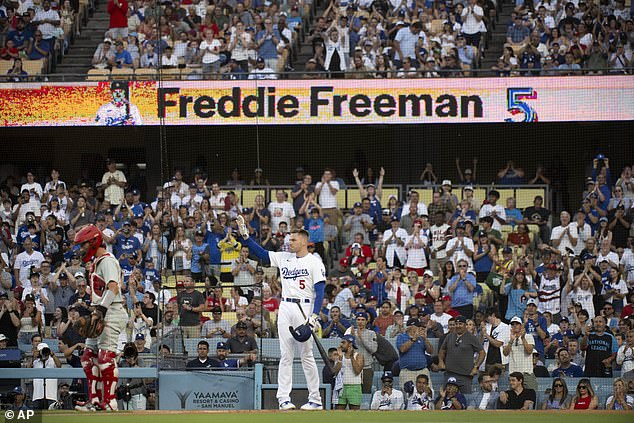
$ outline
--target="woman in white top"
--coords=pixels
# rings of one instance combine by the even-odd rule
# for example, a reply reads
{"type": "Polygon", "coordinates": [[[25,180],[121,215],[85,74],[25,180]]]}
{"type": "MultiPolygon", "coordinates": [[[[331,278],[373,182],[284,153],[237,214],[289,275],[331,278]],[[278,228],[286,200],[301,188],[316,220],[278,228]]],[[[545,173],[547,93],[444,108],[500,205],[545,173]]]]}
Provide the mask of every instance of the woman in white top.
{"type": "Polygon", "coordinates": [[[573,304],[577,303],[581,304],[582,309],[587,311],[590,319],[594,318],[595,314],[593,299],[595,292],[594,285],[585,271],[576,277],[574,284],[567,284],[564,289],[566,295],[570,295],[570,299],[573,304]]]}
{"type": "Polygon", "coordinates": [[[325,69],[332,73],[332,77],[343,78],[343,73],[346,69],[346,61],[342,43],[340,42],[339,31],[335,28],[331,28],[325,41],[326,56],[324,65],[325,69]]]}
{"type": "Polygon", "coordinates": [[[428,244],[428,239],[422,232],[422,222],[419,220],[415,220],[413,226],[412,233],[409,235],[405,244],[405,248],[407,251],[407,257],[406,266],[408,270],[415,270],[419,276],[423,276],[424,269],[428,267],[427,259],[425,254],[428,244]]]}
{"type": "Polygon", "coordinates": [[[616,360],[617,364],[621,366],[621,373],[623,374],[628,372],[634,370],[634,330],[630,329],[625,335],[625,341],[618,350],[616,360]]]}
{"type": "Polygon", "coordinates": [[[177,226],[175,238],[170,244],[168,251],[169,256],[172,258],[172,269],[176,275],[180,275],[189,274],[191,267],[192,245],[191,240],[185,237],[185,234],[183,226],[177,226]]]}

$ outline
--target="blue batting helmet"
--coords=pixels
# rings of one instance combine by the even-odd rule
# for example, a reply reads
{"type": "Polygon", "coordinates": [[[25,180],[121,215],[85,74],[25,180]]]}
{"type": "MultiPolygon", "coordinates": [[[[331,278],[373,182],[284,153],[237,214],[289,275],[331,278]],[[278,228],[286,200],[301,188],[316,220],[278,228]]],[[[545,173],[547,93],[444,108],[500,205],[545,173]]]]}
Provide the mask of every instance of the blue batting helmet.
{"type": "Polygon", "coordinates": [[[289,325],[289,330],[294,339],[300,342],[305,342],[311,338],[312,331],[311,327],[307,324],[303,324],[295,328],[289,325]]]}

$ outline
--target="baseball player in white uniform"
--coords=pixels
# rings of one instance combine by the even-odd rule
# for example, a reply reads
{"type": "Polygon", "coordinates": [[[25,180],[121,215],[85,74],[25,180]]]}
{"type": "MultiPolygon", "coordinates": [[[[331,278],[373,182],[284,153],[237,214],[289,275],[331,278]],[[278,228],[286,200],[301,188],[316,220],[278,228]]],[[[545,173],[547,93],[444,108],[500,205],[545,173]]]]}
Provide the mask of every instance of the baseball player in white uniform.
{"type": "Polygon", "coordinates": [[[318,369],[313,355],[312,342],[299,342],[293,338],[288,328],[307,324],[314,329],[317,325],[318,315],[323,302],[326,273],[323,263],[320,259],[309,253],[307,248],[309,236],[305,230],[301,229],[292,231],[290,237],[290,252],[269,252],[251,239],[242,216],[238,216],[238,229],[244,240],[243,245],[248,246],[251,251],[264,262],[280,268],[282,295],[277,321],[280,341],[281,358],[279,364],[277,397],[280,410],[292,410],[296,408],[289,398],[292,388],[292,374],[295,351],[299,352],[309,392],[308,402],[301,407],[302,410],[323,410],[319,387],[320,380],[318,369]],[[298,305],[303,309],[303,315],[298,305]]]}
{"type": "Polygon", "coordinates": [[[137,106],[130,103],[128,92],[129,92],[128,83],[123,81],[113,81],[111,85],[112,101],[100,107],[96,115],[95,121],[98,125],[115,126],[142,125],[142,119],[137,106]]]}

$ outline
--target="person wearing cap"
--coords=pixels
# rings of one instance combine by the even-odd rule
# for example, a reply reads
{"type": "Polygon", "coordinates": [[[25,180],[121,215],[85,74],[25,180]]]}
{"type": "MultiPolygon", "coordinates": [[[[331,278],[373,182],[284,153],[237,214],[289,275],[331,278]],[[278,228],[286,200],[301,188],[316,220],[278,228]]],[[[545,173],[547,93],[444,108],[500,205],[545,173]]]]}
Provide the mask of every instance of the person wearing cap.
{"type": "Polygon", "coordinates": [[[542,358],[544,355],[544,340],[549,337],[546,319],[539,313],[538,308],[539,301],[535,298],[529,298],[526,303],[526,311],[524,315],[524,327],[527,334],[531,334],[535,340],[535,348],[539,353],[542,358]]]}
{"type": "Polygon", "coordinates": [[[503,322],[501,313],[497,307],[490,307],[485,314],[487,314],[486,321],[481,322],[480,332],[480,336],[486,356],[482,370],[488,371],[492,367],[500,364],[504,365],[508,364],[508,356],[503,354],[503,348],[505,344],[509,342],[510,336],[510,326],[503,322]]]}
{"type": "Polygon", "coordinates": [[[205,232],[199,228],[194,234],[194,241],[191,248],[191,275],[194,282],[203,282],[203,276],[204,266],[209,263],[210,256],[210,252],[208,244],[204,242],[205,232]]]}
{"type": "Polygon", "coordinates": [[[454,377],[449,377],[446,382],[444,388],[440,388],[440,395],[436,398],[435,405],[435,410],[465,410],[467,407],[467,402],[465,396],[460,391],[460,386],[458,380],[454,377]]]}
{"type": "Polygon", "coordinates": [[[362,373],[364,366],[364,356],[356,351],[357,347],[356,340],[353,335],[348,334],[343,336],[340,346],[340,354],[337,355],[342,360],[335,360],[334,366],[335,382],[333,392],[333,403],[338,410],[343,410],[347,408],[351,410],[356,410],[360,409],[362,397],[362,373]]]}
{"type": "Polygon", "coordinates": [[[455,231],[455,236],[447,241],[445,250],[446,254],[457,268],[458,261],[463,260],[467,263],[468,269],[472,269],[473,267],[472,259],[475,252],[475,247],[473,241],[465,232],[466,225],[463,221],[456,224],[455,231]]]}
{"type": "Polygon", "coordinates": [[[415,317],[407,320],[407,327],[406,332],[399,335],[396,339],[396,347],[399,352],[400,382],[403,386],[409,381],[414,382],[419,374],[424,374],[431,378],[428,368],[427,355],[431,356],[435,351],[427,336],[427,325],[415,317]]]}
{"type": "Polygon", "coordinates": [[[371,393],[374,371],[372,366],[375,361],[374,355],[378,349],[377,333],[368,327],[369,323],[369,314],[365,311],[356,311],[355,316],[356,327],[351,325],[346,331],[344,335],[352,335],[355,339],[359,349],[359,353],[363,355],[363,374],[362,391],[365,395],[371,393]]]}
{"type": "Polygon", "coordinates": [[[342,338],[347,330],[351,325],[351,324],[342,314],[340,309],[337,305],[333,305],[331,308],[326,321],[322,321],[322,337],[325,338],[342,338]]]}
{"type": "Polygon", "coordinates": [[[511,330],[509,340],[503,347],[503,354],[508,357],[509,369],[509,373],[517,372],[522,373],[526,386],[536,389],[537,385],[537,381],[533,372],[533,367],[532,354],[535,347],[535,340],[533,336],[526,331],[522,318],[515,316],[510,321],[511,330]]]}
{"type": "Polygon", "coordinates": [[[227,339],[231,337],[231,324],[227,320],[223,319],[222,315],[223,315],[221,306],[216,306],[211,309],[212,319],[205,322],[202,327],[201,333],[201,337],[208,338],[223,339],[221,338],[227,339]]]}
{"type": "Polygon", "coordinates": [[[362,245],[369,244],[369,237],[370,231],[375,227],[372,218],[368,215],[363,213],[362,204],[361,202],[356,202],[353,207],[353,212],[346,219],[343,226],[343,231],[348,234],[355,234],[353,235],[363,234],[362,245]]]}
{"type": "Polygon", "coordinates": [[[31,268],[38,269],[43,261],[44,263],[44,256],[40,252],[35,250],[30,236],[23,241],[23,246],[24,250],[16,256],[13,268],[14,268],[14,276],[16,281],[19,281],[20,285],[24,288],[32,286],[30,280],[31,268]]]}
{"type": "Polygon", "coordinates": [[[345,283],[344,288],[338,292],[335,298],[334,305],[340,308],[342,314],[345,318],[352,317],[352,311],[356,308],[357,304],[355,298],[359,293],[361,288],[359,282],[353,279],[348,279],[345,283]]]}
{"type": "MultiPolygon", "coordinates": [[[[33,391],[32,396],[34,409],[47,410],[51,404],[57,401],[58,389],[58,379],[33,379],[33,391]]],[[[42,368],[61,368],[61,363],[59,359],[51,350],[48,344],[41,342],[36,347],[37,354],[34,354],[33,362],[31,367],[35,369],[42,368]]]]}
{"type": "Polygon", "coordinates": [[[246,313],[244,316],[244,320],[239,320],[235,326],[235,336],[232,336],[227,342],[232,354],[233,353],[257,353],[258,349],[258,344],[254,337],[247,335],[247,330],[249,326],[246,320],[246,313]]]}
{"type": "Polygon", "coordinates": [[[380,391],[378,389],[373,395],[370,407],[371,410],[389,411],[400,410],[404,409],[404,397],[401,391],[393,387],[393,376],[391,371],[385,371],[381,377],[382,387],[380,391]]]}
{"type": "Polygon", "coordinates": [[[230,351],[229,345],[226,343],[221,341],[216,344],[216,358],[212,360],[212,368],[219,370],[224,370],[237,369],[242,366],[246,366],[256,361],[257,356],[254,352],[250,352],[244,357],[236,359],[234,358],[227,358],[230,351]]]}
{"type": "Polygon", "coordinates": [[[466,317],[461,315],[455,318],[455,331],[447,334],[440,347],[438,369],[445,369],[445,379],[453,378],[456,380],[461,392],[465,394],[471,393],[473,376],[477,375],[480,366],[485,358],[485,352],[478,338],[466,330],[466,317]],[[473,358],[477,352],[477,358],[473,358]]]}
{"type": "Polygon", "coordinates": [[[543,196],[534,196],[533,205],[524,209],[524,223],[532,225],[537,225],[539,230],[539,235],[541,242],[546,243],[550,240],[550,229],[548,223],[551,211],[543,207],[543,196]]]}
{"type": "Polygon", "coordinates": [[[17,411],[23,411],[30,410],[30,407],[27,406],[25,393],[21,386],[15,386],[9,393],[9,398],[12,399],[12,402],[8,408],[8,410],[17,411]]]}

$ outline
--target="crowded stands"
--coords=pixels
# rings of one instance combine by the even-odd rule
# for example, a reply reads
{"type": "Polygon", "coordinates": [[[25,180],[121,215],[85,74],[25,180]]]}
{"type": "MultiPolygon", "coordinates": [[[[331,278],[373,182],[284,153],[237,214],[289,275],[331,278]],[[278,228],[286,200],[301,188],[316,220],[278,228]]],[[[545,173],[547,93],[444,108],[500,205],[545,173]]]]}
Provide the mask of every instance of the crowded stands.
{"type": "MultiPolygon", "coordinates": [[[[585,191],[571,210],[550,210],[549,180],[540,167],[532,179],[512,162],[498,172],[496,187],[477,185],[476,169],[457,169],[460,186],[436,176],[430,164],[421,175],[420,186],[405,193],[400,185],[385,185],[386,172],[356,171],[347,177],[328,168],[310,176],[302,167],[284,185],[272,186],[258,167],[252,181],[244,181],[236,168],[224,185],[208,181],[206,171],[198,168],[187,174],[180,170],[154,192],[145,195],[129,182],[115,160],[107,160],[101,181],[64,181],[63,168],[42,176],[32,172],[8,177],[1,185],[0,294],[0,349],[16,350],[22,366],[77,367],[84,342],[74,323],[92,311],[88,269],[73,242],[75,233],[87,225],[96,225],[104,234],[107,247],[120,262],[129,321],[118,345],[123,366],[148,366],[180,355],[183,368],[215,368],[218,362],[207,355],[217,344],[221,358],[236,357],[237,366],[249,367],[258,362],[275,364],[278,357],[276,315],[281,297],[277,269],[261,266],[237,234],[236,218],[243,215],[252,237],[270,251],[289,251],[289,231],[304,227],[310,234],[309,250],[325,262],[328,275],[319,333],[336,360],[337,348],[346,335],[354,334],[364,359],[362,394],[369,396],[390,371],[411,400],[424,374],[428,408],[454,409],[460,401],[437,396],[444,384],[453,385],[476,409],[487,405],[492,392],[500,396],[496,408],[514,408],[520,396],[530,403],[527,408],[586,407],[630,410],[634,362],[634,249],[632,224],[634,191],[631,166],[612,170],[609,159],[598,154],[585,181],[585,191]],[[569,383],[563,398],[557,387],[569,383]]],[[[58,400],[57,391],[44,395],[36,382],[19,387],[33,403],[58,400]]],[[[154,387],[144,385],[132,394],[152,399],[154,387]]],[[[323,382],[337,390],[336,375],[324,375],[323,382]]],[[[73,389],[82,390],[81,381],[72,381],[73,389]]],[[[129,402],[145,409],[148,401],[129,402]]]]}
{"type": "MultiPolygon", "coordinates": [[[[300,0],[285,1],[211,2],[204,0],[166,1],[147,0],[110,0],[108,4],[109,26],[94,53],[92,64],[96,70],[92,75],[110,75],[109,70],[120,76],[156,77],[144,70],[164,69],[166,78],[185,79],[276,79],[281,76],[312,78],[403,78],[472,76],[480,72],[484,55],[502,53],[496,63],[481,74],[502,76],[575,75],[631,72],[634,31],[631,5],[624,0],[565,2],[561,1],[517,2],[508,21],[499,19],[504,3],[487,0],[466,0],[457,2],[371,1],[336,0],[319,2],[300,0]],[[492,35],[498,26],[507,29],[502,45],[492,35]]],[[[84,3],[43,1],[40,6],[30,2],[5,2],[0,8],[1,71],[12,81],[21,81],[26,76],[12,65],[15,60],[40,60],[45,70],[50,72],[55,61],[70,44],[86,8],[84,3]]]]}

